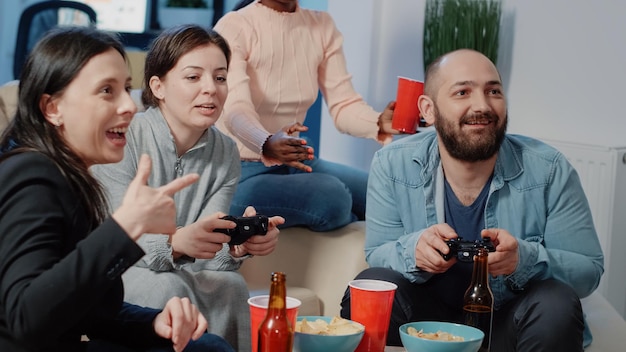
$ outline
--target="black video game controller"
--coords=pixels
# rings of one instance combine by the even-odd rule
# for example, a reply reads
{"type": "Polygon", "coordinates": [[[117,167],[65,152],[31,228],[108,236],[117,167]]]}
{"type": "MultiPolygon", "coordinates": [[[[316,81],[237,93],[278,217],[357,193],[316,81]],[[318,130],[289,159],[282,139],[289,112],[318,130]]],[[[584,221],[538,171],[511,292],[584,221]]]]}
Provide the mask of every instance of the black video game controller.
{"type": "Polygon", "coordinates": [[[445,260],[449,260],[456,256],[459,261],[468,262],[472,262],[475,255],[477,255],[480,248],[484,248],[491,252],[495,252],[495,247],[488,236],[481,239],[473,241],[467,241],[460,237],[445,241],[449,248],[449,254],[441,254],[445,260]]]}
{"type": "Polygon", "coordinates": [[[248,217],[238,217],[227,215],[221,219],[234,221],[238,225],[232,229],[216,229],[213,231],[223,233],[230,236],[231,238],[228,245],[238,245],[243,243],[251,237],[255,235],[266,235],[268,228],[268,217],[264,215],[259,215],[248,217]]]}

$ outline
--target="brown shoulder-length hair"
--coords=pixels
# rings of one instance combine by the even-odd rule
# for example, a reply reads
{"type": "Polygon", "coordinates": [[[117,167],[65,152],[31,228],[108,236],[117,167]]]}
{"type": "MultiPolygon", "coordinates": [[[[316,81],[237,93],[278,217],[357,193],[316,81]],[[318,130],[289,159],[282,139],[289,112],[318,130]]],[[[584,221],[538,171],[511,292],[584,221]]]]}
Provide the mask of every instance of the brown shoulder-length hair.
{"type": "Polygon", "coordinates": [[[197,25],[189,24],[172,27],[166,29],[155,39],[146,55],[144,70],[142,101],[146,107],[158,107],[159,101],[153,94],[150,88],[149,84],[151,77],[155,76],[162,79],[176,64],[181,57],[191,51],[200,46],[215,45],[220,48],[226,57],[227,67],[230,62],[231,54],[230,48],[226,40],[219,34],[211,29],[207,29],[197,25]]]}
{"type": "MultiPolygon", "coordinates": [[[[0,160],[20,152],[35,151],[45,154],[53,160],[67,179],[72,190],[86,210],[89,222],[94,227],[101,223],[108,214],[107,200],[100,184],[90,173],[85,162],[68,145],[53,125],[46,120],[40,108],[40,101],[43,95],[60,96],[91,58],[114,48],[127,61],[124,48],[116,36],[90,27],[60,27],[51,31],[38,42],[28,57],[20,76],[18,106],[14,117],[0,138],[0,160]]],[[[89,118],[87,110],[84,118],[89,118]]]]}

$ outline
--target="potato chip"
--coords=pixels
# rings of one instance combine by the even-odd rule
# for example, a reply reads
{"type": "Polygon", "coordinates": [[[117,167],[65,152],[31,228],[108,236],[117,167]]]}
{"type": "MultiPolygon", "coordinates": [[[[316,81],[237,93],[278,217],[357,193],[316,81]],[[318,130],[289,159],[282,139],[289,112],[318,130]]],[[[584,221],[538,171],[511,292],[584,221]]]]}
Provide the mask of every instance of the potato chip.
{"type": "Polygon", "coordinates": [[[454,335],[447,332],[439,331],[435,333],[424,333],[423,330],[418,330],[413,327],[407,327],[407,333],[412,336],[431,340],[446,341],[464,341],[464,337],[454,335]]]}
{"type": "Polygon", "coordinates": [[[309,334],[323,334],[327,328],[328,324],[324,320],[320,319],[313,321],[308,321],[304,317],[302,320],[296,323],[296,331],[309,334]]]}
{"type": "Polygon", "coordinates": [[[319,335],[331,335],[335,336],[340,335],[348,335],[360,332],[364,330],[362,325],[353,322],[336,316],[331,319],[330,323],[328,323],[322,319],[317,319],[314,321],[309,321],[305,318],[304,318],[296,323],[295,331],[303,333],[319,335]]]}

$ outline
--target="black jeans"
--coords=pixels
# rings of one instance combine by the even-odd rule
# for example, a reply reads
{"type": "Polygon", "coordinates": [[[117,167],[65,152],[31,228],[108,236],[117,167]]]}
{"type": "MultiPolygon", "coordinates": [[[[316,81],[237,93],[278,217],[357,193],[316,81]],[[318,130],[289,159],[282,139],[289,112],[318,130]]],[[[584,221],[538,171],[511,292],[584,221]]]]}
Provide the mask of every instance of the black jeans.
{"type": "MultiPolygon", "coordinates": [[[[523,352],[536,352],[543,351],[556,352],[561,351],[568,352],[583,351],[583,337],[584,323],[582,309],[579,298],[571,287],[557,280],[532,281],[516,298],[494,312],[492,331],[491,351],[496,352],[516,351],[523,352]]],[[[395,296],[388,331],[387,344],[393,346],[402,346],[398,328],[404,323],[430,320],[456,322],[462,322],[462,312],[452,308],[438,297],[428,285],[412,283],[399,273],[386,268],[369,268],[360,273],[356,279],[375,279],[393,282],[398,286],[395,296]]],[[[341,316],[350,319],[350,300],[349,289],[346,289],[341,305],[341,316]]]]}
{"type": "MultiPolygon", "coordinates": [[[[184,352],[234,352],[233,348],[222,338],[216,335],[208,333],[205,333],[202,337],[195,341],[190,341],[188,345],[185,347],[184,352]]],[[[101,340],[95,340],[84,343],[87,345],[86,351],[89,352],[151,352],[174,352],[173,348],[167,344],[165,346],[142,349],[135,349],[123,346],[112,342],[101,340]]]]}

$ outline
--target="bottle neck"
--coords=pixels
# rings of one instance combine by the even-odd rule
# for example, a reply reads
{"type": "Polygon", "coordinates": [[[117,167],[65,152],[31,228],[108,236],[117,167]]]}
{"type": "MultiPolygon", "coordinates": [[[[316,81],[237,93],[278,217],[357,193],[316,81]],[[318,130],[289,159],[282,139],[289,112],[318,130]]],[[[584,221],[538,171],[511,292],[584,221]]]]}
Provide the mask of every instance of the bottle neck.
{"type": "Polygon", "coordinates": [[[480,248],[477,255],[475,256],[472,277],[472,284],[478,284],[488,286],[488,252],[485,248],[480,248]]]}
{"type": "Polygon", "coordinates": [[[270,300],[268,304],[268,310],[273,312],[273,314],[281,313],[286,314],[286,292],[285,275],[282,273],[273,273],[271,285],[270,290],[270,300]]]}

